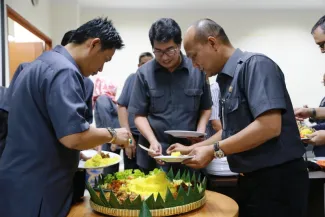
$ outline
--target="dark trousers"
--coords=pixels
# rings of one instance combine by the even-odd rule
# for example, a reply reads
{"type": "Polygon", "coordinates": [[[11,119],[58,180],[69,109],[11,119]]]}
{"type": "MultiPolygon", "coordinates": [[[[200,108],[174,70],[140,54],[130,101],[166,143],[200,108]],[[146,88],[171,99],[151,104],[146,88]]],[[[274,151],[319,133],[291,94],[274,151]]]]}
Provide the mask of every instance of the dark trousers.
{"type": "Polygon", "coordinates": [[[238,200],[239,208],[239,217],[306,217],[307,212],[309,181],[306,165],[302,158],[276,166],[259,170],[251,173],[245,173],[244,176],[239,176],[238,183],[239,196],[238,200]]]}

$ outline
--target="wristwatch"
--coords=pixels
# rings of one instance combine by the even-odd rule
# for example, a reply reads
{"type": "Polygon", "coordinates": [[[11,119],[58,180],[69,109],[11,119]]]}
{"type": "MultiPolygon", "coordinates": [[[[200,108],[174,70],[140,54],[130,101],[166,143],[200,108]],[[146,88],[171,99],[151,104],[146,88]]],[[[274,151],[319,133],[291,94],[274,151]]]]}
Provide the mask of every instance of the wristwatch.
{"type": "Polygon", "coordinates": [[[117,136],[117,134],[115,130],[115,129],[108,127],[106,128],[110,134],[112,138],[108,143],[112,143],[116,140],[117,136]]]}
{"type": "Polygon", "coordinates": [[[219,146],[219,142],[216,142],[216,144],[214,144],[214,157],[217,158],[221,158],[225,157],[225,153],[221,150],[219,146]]]}

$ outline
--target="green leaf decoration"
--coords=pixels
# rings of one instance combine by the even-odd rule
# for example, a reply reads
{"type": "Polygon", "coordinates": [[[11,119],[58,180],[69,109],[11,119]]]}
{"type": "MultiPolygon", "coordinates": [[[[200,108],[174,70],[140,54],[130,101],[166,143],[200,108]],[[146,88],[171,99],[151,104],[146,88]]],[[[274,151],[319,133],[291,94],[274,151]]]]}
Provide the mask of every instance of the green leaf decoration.
{"type": "Polygon", "coordinates": [[[185,178],[186,179],[182,179],[186,182],[191,182],[191,175],[189,170],[185,178]]]}
{"type": "Polygon", "coordinates": [[[87,191],[88,190],[91,197],[91,200],[95,203],[99,205],[104,206],[104,204],[97,195],[93,188],[92,188],[88,182],[86,184],[87,191]]]}
{"type": "Polygon", "coordinates": [[[132,203],[130,199],[129,200],[129,196],[124,202],[122,206],[123,206],[124,209],[130,209],[132,203]]]}
{"type": "Polygon", "coordinates": [[[174,178],[175,180],[179,180],[181,178],[180,171],[179,169],[175,177],[174,178]]]}
{"type": "Polygon", "coordinates": [[[112,191],[110,194],[110,196],[109,203],[112,208],[116,208],[118,209],[122,208],[122,206],[119,202],[116,196],[112,191]]]}
{"type": "Polygon", "coordinates": [[[192,202],[193,200],[193,202],[198,200],[201,199],[201,196],[198,186],[194,186],[194,189],[193,189],[191,197],[192,197],[191,200],[193,198],[192,202]]]}
{"type": "Polygon", "coordinates": [[[191,182],[194,182],[192,184],[195,186],[197,182],[196,177],[196,172],[193,172],[192,179],[191,177],[191,182]]]}
{"type": "Polygon", "coordinates": [[[165,208],[165,203],[160,193],[158,193],[157,198],[155,202],[155,206],[154,209],[160,209],[165,208]]]}
{"type": "Polygon", "coordinates": [[[94,182],[94,187],[98,187],[98,182],[97,177],[95,177],[94,182]]]}
{"type": "Polygon", "coordinates": [[[207,180],[205,176],[204,175],[204,179],[203,179],[201,187],[202,187],[201,191],[200,192],[202,198],[204,196],[207,185],[207,180]]]}
{"type": "Polygon", "coordinates": [[[184,171],[181,177],[181,180],[185,181],[185,179],[187,175],[188,170],[184,170],[184,171]]]}
{"type": "Polygon", "coordinates": [[[129,209],[135,209],[139,210],[141,208],[142,204],[141,196],[139,194],[138,197],[133,201],[131,201],[131,205],[130,205],[129,209]]]}
{"type": "Polygon", "coordinates": [[[174,175],[172,167],[171,167],[168,173],[167,172],[167,177],[171,182],[174,178],[174,175]]]}
{"type": "Polygon", "coordinates": [[[143,201],[142,205],[140,210],[139,217],[152,217],[151,213],[148,206],[147,205],[145,201],[143,201]]]}
{"type": "Polygon", "coordinates": [[[145,201],[147,205],[149,208],[150,209],[155,209],[155,203],[154,194],[151,194],[145,201]]]}
{"type": "Polygon", "coordinates": [[[105,207],[110,207],[109,203],[106,198],[105,195],[105,194],[102,188],[100,187],[99,186],[100,194],[100,199],[103,203],[105,207]]]}
{"type": "Polygon", "coordinates": [[[183,187],[181,185],[180,188],[179,188],[176,201],[178,202],[178,206],[186,204],[188,202],[187,195],[183,187]]]}
{"type": "Polygon", "coordinates": [[[197,182],[200,183],[201,183],[201,175],[200,171],[198,177],[197,182]]]}
{"type": "Polygon", "coordinates": [[[167,191],[165,201],[165,207],[174,207],[178,205],[178,203],[173,196],[169,188],[167,188],[167,191]]]}

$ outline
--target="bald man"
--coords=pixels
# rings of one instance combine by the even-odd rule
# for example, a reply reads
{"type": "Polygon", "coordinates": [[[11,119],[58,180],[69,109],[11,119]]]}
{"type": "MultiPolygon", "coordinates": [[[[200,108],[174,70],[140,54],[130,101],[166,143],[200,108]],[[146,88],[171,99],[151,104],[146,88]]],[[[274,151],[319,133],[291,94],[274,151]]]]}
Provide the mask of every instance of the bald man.
{"type": "Polygon", "coordinates": [[[227,157],[231,170],[240,174],[238,183],[240,196],[238,202],[241,217],[286,217],[290,216],[301,217],[306,215],[308,192],[308,175],[305,163],[301,156],[304,152],[304,148],[300,139],[290,98],[287,91],[282,71],[274,61],[262,54],[244,52],[233,47],[223,28],[215,22],[209,19],[204,19],[198,21],[189,28],[184,39],[184,46],[187,55],[192,61],[194,66],[206,72],[208,76],[218,75],[217,80],[220,87],[220,97],[221,117],[223,129],[208,140],[192,145],[189,154],[195,157],[184,162],[188,166],[195,168],[203,168],[215,157],[227,157]]]}

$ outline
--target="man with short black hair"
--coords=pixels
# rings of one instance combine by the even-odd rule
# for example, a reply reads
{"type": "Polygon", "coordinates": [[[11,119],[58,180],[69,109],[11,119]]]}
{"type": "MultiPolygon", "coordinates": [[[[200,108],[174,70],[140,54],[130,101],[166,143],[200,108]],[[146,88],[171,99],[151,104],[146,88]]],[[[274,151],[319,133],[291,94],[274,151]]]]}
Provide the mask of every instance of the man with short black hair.
{"type": "Polygon", "coordinates": [[[130,135],[126,129],[98,128],[91,126],[87,120],[88,110],[84,78],[97,73],[102,70],[104,63],[111,60],[115,52],[124,46],[122,39],[110,20],[106,18],[96,18],[84,24],[77,29],[66,46],[57,46],[52,50],[44,53],[34,61],[30,63],[22,70],[17,78],[13,87],[13,96],[10,102],[9,123],[6,147],[0,161],[0,192],[6,196],[0,197],[0,216],[20,217],[24,216],[59,217],[67,216],[71,205],[73,177],[78,167],[80,150],[90,149],[107,142],[123,145],[127,145],[130,135]]]}
{"type": "Polygon", "coordinates": [[[231,171],[241,174],[238,180],[239,197],[238,201],[239,207],[239,216],[244,217],[248,216],[261,217],[286,217],[290,216],[305,217],[307,212],[308,189],[309,185],[307,168],[302,156],[305,150],[300,138],[290,98],[286,88],[284,76],[278,65],[268,57],[262,54],[243,52],[239,49],[235,49],[230,42],[223,28],[211,19],[203,19],[190,26],[185,36],[184,45],[187,56],[192,59],[194,65],[203,70],[210,76],[218,74],[217,79],[220,89],[220,100],[222,129],[208,140],[192,145],[186,154],[194,155],[193,159],[185,160],[184,164],[194,168],[203,168],[212,161],[214,157],[220,158],[227,156],[231,171]]]}
{"type": "MultiPolygon", "coordinates": [[[[153,23],[149,31],[149,38],[152,46],[155,59],[145,64],[138,69],[134,88],[129,107],[129,112],[135,114],[135,123],[141,134],[139,140],[139,144],[146,146],[155,151],[155,153],[149,153],[141,149],[137,148],[137,164],[144,170],[149,170],[158,167],[152,157],[166,153],[167,148],[173,143],[182,142],[188,145],[191,144],[189,140],[176,138],[167,135],[163,131],[172,130],[176,130],[197,131],[205,134],[206,125],[210,117],[212,104],[209,85],[203,72],[194,68],[191,61],[180,52],[182,39],[181,30],[178,24],[172,18],[162,18],[153,23]]],[[[163,169],[168,170],[170,165],[167,164],[163,169]]],[[[173,165],[174,170],[177,166],[182,167],[182,165],[173,165]]]]}

